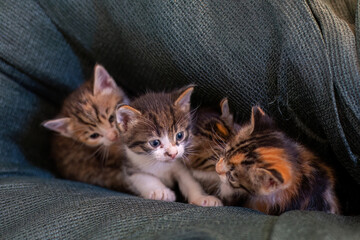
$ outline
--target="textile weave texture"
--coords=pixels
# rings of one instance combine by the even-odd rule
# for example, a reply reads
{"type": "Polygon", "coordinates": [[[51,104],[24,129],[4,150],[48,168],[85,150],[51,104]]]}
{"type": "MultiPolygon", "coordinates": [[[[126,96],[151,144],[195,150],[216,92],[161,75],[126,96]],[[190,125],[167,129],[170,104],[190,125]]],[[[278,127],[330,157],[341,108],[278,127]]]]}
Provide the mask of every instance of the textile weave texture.
{"type": "Polygon", "coordinates": [[[358,2],[354,0],[302,0],[182,1],[142,1],[28,0],[24,1],[2,0],[0,6],[0,239],[216,239],[360,239],[359,193],[360,175],[360,118],[359,31],[358,2]],[[149,90],[170,90],[194,82],[197,86],[192,100],[195,106],[217,104],[226,95],[239,123],[248,121],[252,105],[259,104],[277,121],[278,125],[292,137],[312,148],[334,167],[339,177],[339,192],[346,211],[355,216],[339,216],[319,212],[291,211],[279,216],[269,216],[240,207],[203,208],[187,204],[151,201],[90,185],[57,178],[49,154],[50,133],[40,126],[41,122],[56,115],[64,98],[90,76],[95,62],[102,64],[131,97],[149,90]]]}

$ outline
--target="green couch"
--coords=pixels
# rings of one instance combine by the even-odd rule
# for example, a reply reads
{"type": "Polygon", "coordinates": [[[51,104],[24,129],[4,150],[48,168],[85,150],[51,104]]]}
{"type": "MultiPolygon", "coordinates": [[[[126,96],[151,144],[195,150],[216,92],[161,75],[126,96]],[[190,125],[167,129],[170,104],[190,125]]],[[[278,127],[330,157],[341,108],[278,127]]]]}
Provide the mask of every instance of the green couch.
{"type": "Polygon", "coordinates": [[[126,1],[36,0],[1,0],[0,6],[0,239],[237,239],[360,239],[360,103],[360,73],[359,69],[360,41],[359,3],[355,0],[250,0],[234,1],[130,0],[126,1]],[[51,134],[40,126],[41,122],[56,115],[64,98],[90,75],[95,61],[103,64],[130,96],[135,96],[148,90],[169,90],[192,82],[198,86],[193,97],[194,106],[218,104],[220,99],[227,95],[238,122],[248,121],[251,105],[259,104],[275,118],[281,128],[291,136],[312,148],[326,159],[336,170],[339,180],[337,189],[346,217],[321,212],[291,211],[278,216],[269,216],[241,207],[204,208],[182,203],[151,201],[90,185],[57,178],[49,153],[51,134]]]}

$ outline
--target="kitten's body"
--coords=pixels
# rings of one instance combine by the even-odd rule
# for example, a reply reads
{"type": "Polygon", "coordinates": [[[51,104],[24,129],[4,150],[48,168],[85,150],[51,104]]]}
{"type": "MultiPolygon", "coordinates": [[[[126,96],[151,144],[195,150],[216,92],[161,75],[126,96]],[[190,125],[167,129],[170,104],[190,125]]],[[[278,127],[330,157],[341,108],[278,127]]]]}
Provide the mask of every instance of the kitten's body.
{"type": "Polygon", "coordinates": [[[192,176],[190,172],[183,163],[182,157],[186,154],[188,148],[191,143],[191,136],[192,118],[190,112],[190,98],[193,88],[189,88],[171,93],[149,93],[142,96],[133,101],[130,105],[121,106],[117,111],[117,118],[121,132],[124,137],[125,150],[127,154],[127,171],[130,188],[139,195],[145,198],[158,200],[175,201],[175,193],[171,190],[177,182],[181,192],[190,203],[203,206],[217,206],[221,205],[220,200],[214,197],[206,195],[203,191],[200,185],[192,176]]]}
{"type": "Polygon", "coordinates": [[[65,100],[58,118],[44,122],[42,125],[60,134],[54,135],[52,142],[52,156],[56,163],[57,169],[61,176],[68,179],[84,182],[118,190],[125,191],[127,187],[123,179],[123,169],[121,165],[121,161],[124,155],[118,130],[116,124],[114,113],[116,106],[121,103],[128,102],[127,98],[123,92],[102,66],[96,65],[93,78],[87,81],[71,94],[65,100]]]}
{"type": "Polygon", "coordinates": [[[223,183],[220,189],[220,195],[222,199],[232,199],[234,195],[246,197],[244,206],[261,211],[268,214],[277,215],[290,210],[315,210],[335,213],[339,212],[337,199],[334,192],[334,177],[332,171],[317,157],[310,151],[300,144],[290,139],[281,131],[276,129],[272,120],[259,107],[254,107],[252,112],[251,123],[241,127],[236,136],[229,144],[224,156],[220,159],[216,165],[216,169],[223,183]]]}
{"type": "Polygon", "coordinates": [[[215,170],[215,166],[218,160],[219,156],[223,154],[225,146],[235,134],[236,130],[239,126],[233,123],[233,118],[229,111],[227,99],[225,99],[220,103],[221,115],[217,109],[200,109],[196,114],[196,119],[193,130],[193,139],[192,150],[187,159],[187,164],[191,169],[194,176],[201,184],[206,192],[209,194],[218,194],[218,189],[221,181],[215,170]]]}
{"type": "Polygon", "coordinates": [[[64,178],[96,185],[120,191],[127,191],[127,186],[125,183],[123,169],[121,161],[124,157],[123,150],[118,146],[110,146],[107,153],[100,151],[104,151],[93,147],[89,147],[84,144],[62,136],[54,136],[52,143],[52,155],[56,163],[56,167],[59,174],[64,178]]]}

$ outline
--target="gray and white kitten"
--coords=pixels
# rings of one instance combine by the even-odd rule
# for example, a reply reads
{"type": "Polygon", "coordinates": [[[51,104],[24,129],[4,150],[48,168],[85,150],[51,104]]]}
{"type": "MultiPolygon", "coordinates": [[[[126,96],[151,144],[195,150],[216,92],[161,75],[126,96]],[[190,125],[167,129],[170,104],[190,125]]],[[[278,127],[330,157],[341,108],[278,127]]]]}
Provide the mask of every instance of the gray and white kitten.
{"type": "Polygon", "coordinates": [[[222,202],[218,198],[209,195],[204,192],[201,186],[193,177],[190,171],[183,163],[183,158],[191,145],[191,138],[192,118],[190,110],[190,100],[193,90],[193,86],[189,86],[183,89],[169,93],[148,93],[136,99],[129,105],[120,105],[116,111],[116,116],[118,124],[123,140],[127,157],[126,170],[131,191],[147,199],[170,201],[176,201],[175,193],[171,189],[177,183],[181,192],[189,203],[201,206],[221,206],[222,202]]]}

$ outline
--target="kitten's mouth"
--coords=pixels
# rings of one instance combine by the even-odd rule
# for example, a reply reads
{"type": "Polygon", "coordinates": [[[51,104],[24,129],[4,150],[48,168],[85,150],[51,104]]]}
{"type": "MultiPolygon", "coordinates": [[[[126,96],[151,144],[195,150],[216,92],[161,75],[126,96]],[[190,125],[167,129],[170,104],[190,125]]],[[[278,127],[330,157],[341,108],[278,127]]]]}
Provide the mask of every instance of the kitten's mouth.
{"type": "Polygon", "coordinates": [[[176,161],[178,159],[176,158],[168,158],[164,160],[164,162],[171,163],[176,161]]]}

